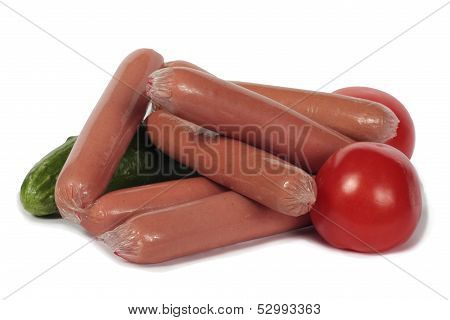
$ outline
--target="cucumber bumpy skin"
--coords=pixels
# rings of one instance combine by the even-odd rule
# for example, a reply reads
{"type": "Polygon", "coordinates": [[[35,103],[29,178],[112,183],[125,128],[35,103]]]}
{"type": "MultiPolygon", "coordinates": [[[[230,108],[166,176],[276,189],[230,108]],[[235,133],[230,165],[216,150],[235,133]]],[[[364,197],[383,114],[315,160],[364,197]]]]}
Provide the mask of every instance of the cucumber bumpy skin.
{"type": "MultiPolygon", "coordinates": [[[[187,176],[196,175],[191,169],[184,167],[176,161],[165,156],[162,152],[145,142],[147,138],[145,134],[145,129],[140,128],[130,144],[105,192],[136,186],[182,178],[187,176]],[[167,170],[167,164],[171,164],[168,172],[167,170]],[[164,166],[164,171],[160,170],[164,166]]],[[[22,184],[20,192],[20,200],[25,210],[36,216],[40,217],[57,213],[57,209],[54,198],[54,190],[58,176],[75,142],[77,137],[73,136],[68,138],[64,144],[58,147],[49,153],[37,163],[33,167],[26,176],[22,184]]]]}
{"type": "Polygon", "coordinates": [[[25,210],[36,216],[45,216],[57,212],[57,210],[54,198],[54,191],[57,178],[75,142],[77,137],[69,137],[66,142],[49,153],[37,163],[32,168],[23,181],[20,191],[20,200],[25,210]]]}

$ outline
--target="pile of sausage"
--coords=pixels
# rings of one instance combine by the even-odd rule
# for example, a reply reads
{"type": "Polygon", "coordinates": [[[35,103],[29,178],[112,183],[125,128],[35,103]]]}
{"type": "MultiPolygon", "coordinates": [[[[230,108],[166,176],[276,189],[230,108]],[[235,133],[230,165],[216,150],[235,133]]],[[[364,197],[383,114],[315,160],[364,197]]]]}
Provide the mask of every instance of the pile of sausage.
{"type": "Polygon", "coordinates": [[[190,63],[179,61],[165,63],[161,55],[151,49],[140,49],[128,55],[120,65],[83,128],[57,181],[55,197],[58,208],[62,216],[83,226],[88,232],[102,240],[119,256],[133,263],[157,263],[219,247],[271,235],[310,225],[308,213],[316,200],[317,190],[313,176],[327,159],[337,150],[355,141],[381,142],[395,136],[398,120],[394,113],[382,104],[346,96],[238,82],[225,81],[190,63]],[[169,156],[196,170],[201,176],[120,190],[104,194],[107,186],[134,134],[143,120],[152,143],[169,156]],[[153,110],[145,120],[150,101],[153,110]]]}

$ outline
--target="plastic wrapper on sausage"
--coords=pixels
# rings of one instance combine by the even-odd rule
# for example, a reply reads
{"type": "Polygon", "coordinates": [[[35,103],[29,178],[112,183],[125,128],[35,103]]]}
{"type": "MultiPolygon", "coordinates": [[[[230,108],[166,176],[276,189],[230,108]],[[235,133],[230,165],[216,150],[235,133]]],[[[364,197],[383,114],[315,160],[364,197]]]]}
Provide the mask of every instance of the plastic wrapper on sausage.
{"type": "Polygon", "coordinates": [[[84,214],[97,198],[104,193],[111,178],[130,142],[145,114],[149,100],[144,94],[145,88],[146,76],[163,65],[163,57],[151,49],[140,49],[132,53],[123,60],[104,92],[83,128],[58,178],[55,190],[55,201],[60,212],[63,217],[75,222],[79,222],[79,215],[84,214]]]}
{"type": "MultiPolygon", "coordinates": [[[[388,108],[383,104],[363,99],[349,97],[338,94],[333,94],[321,92],[243,82],[237,81],[233,81],[233,83],[274,100],[304,115],[320,124],[335,130],[357,141],[364,141],[383,142],[395,136],[399,121],[396,115],[388,108]]],[[[165,67],[185,67],[194,69],[205,72],[205,70],[191,63],[179,60],[165,63],[165,67]]]]}
{"type": "Polygon", "coordinates": [[[129,262],[144,264],[154,264],[228,245],[272,235],[306,226],[310,224],[309,214],[298,217],[292,217],[275,212],[234,192],[230,191],[215,195],[199,200],[135,216],[112,230],[107,232],[99,237],[118,255],[129,262]]]}
{"type": "Polygon", "coordinates": [[[171,157],[187,166],[191,167],[202,175],[274,210],[292,216],[297,216],[308,213],[316,198],[316,186],[313,178],[301,169],[269,153],[251,146],[240,141],[221,136],[214,132],[201,127],[173,115],[163,110],[153,112],[149,115],[146,122],[149,135],[154,145],[171,157]]]}
{"type": "Polygon", "coordinates": [[[99,235],[112,229],[130,217],[145,212],[149,212],[179,204],[199,199],[219,193],[224,192],[226,189],[203,177],[197,177],[158,183],[124,189],[108,193],[99,198],[89,210],[86,215],[80,214],[81,225],[90,233],[94,235],[99,235]]]}
{"type": "Polygon", "coordinates": [[[209,74],[189,68],[174,68],[170,67],[161,69],[150,75],[147,89],[147,93],[158,106],[182,118],[235,139],[240,140],[256,147],[283,158],[311,173],[315,173],[331,155],[342,147],[350,144],[353,140],[333,130],[321,125],[275,101],[230,82],[222,80],[209,74]]]}

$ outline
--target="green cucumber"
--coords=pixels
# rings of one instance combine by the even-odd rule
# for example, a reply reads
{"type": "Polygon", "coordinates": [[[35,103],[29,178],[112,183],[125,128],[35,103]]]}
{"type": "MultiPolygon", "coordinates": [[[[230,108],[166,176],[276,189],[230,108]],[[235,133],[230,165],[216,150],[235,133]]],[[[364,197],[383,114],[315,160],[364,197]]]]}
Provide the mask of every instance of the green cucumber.
{"type": "MultiPolygon", "coordinates": [[[[124,188],[177,179],[195,174],[192,170],[183,166],[174,160],[169,158],[148,143],[144,128],[140,128],[130,144],[106,190],[107,192],[124,188]],[[164,166],[164,172],[161,170],[164,166]]],[[[25,210],[36,216],[45,216],[57,213],[57,209],[54,198],[54,191],[57,178],[77,138],[76,136],[67,138],[66,142],[49,153],[37,163],[33,167],[26,176],[22,184],[20,192],[20,199],[25,210]]]]}

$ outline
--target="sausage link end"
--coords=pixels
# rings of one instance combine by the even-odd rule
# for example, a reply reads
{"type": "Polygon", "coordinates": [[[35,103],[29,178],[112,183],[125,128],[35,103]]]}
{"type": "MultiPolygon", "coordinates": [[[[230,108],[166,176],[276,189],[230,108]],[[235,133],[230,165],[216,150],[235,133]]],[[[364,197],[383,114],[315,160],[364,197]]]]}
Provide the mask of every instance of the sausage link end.
{"type": "Polygon", "coordinates": [[[399,126],[400,121],[397,117],[394,112],[388,112],[390,113],[386,113],[386,117],[385,122],[386,122],[385,126],[386,130],[382,131],[385,134],[380,136],[380,142],[384,142],[395,137],[397,134],[398,124],[399,126]]]}
{"type": "Polygon", "coordinates": [[[314,178],[310,176],[305,173],[303,178],[296,183],[288,183],[284,186],[287,196],[282,199],[283,212],[288,215],[296,217],[306,214],[310,211],[316,201],[317,195],[317,189],[316,184],[314,178]]]}
{"type": "Polygon", "coordinates": [[[171,67],[160,69],[154,72],[149,75],[146,87],[146,92],[147,96],[151,99],[153,103],[160,105],[161,104],[167,104],[172,96],[172,92],[171,88],[173,84],[173,68],[171,67]]]}
{"type": "Polygon", "coordinates": [[[138,256],[142,246],[142,242],[140,241],[139,232],[132,228],[129,223],[123,223],[114,229],[106,232],[97,238],[102,241],[117,255],[127,260],[132,260],[132,256],[138,256]]]}
{"type": "Polygon", "coordinates": [[[62,217],[67,220],[76,224],[80,224],[80,218],[79,214],[83,212],[87,206],[85,199],[87,193],[83,184],[71,182],[61,186],[57,184],[55,188],[55,201],[62,217]]]}

